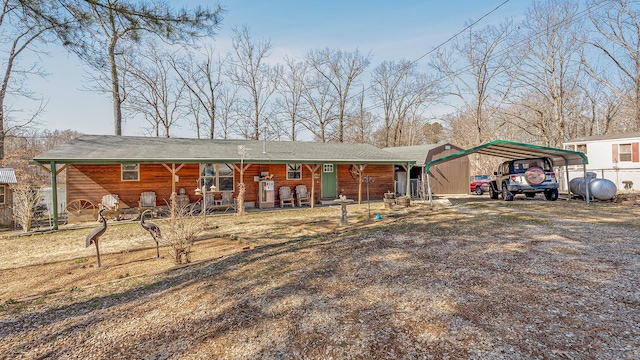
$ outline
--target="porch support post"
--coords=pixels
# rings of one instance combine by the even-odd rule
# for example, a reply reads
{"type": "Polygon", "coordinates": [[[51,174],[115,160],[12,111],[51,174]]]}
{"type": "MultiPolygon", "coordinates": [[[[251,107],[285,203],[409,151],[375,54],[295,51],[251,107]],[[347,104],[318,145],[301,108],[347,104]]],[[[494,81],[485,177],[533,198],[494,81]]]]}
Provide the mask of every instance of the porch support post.
{"type": "Polygon", "coordinates": [[[311,178],[312,182],[311,187],[311,208],[314,208],[315,202],[315,175],[316,171],[320,168],[320,164],[315,164],[309,165],[311,164],[305,164],[305,166],[311,173],[311,178]]]}
{"type": "Polygon", "coordinates": [[[427,188],[426,182],[427,180],[425,170],[424,172],[425,168],[423,165],[422,169],[422,173],[421,180],[422,184],[421,199],[422,201],[426,200],[425,192],[427,188]]]}
{"type": "Polygon", "coordinates": [[[357,164],[358,172],[358,204],[361,204],[362,202],[362,178],[363,172],[366,166],[366,164],[359,164],[358,166],[357,164]]]}
{"type": "Polygon", "coordinates": [[[170,167],[166,164],[161,164],[171,173],[172,177],[171,181],[172,189],[172,194],[177,192],[176,191],[176,183],[175,179],[177,172],[185,165],[183,164],[179,165],[176,169],[176,163],[171,163],[171,167],[170,167]]]}
{"type": "Polygon", "coordinates": [[[53,229],[56,230],[58,229],[58,223],[59,225],[58,219],[59,215],[58,212],[57,189],[57,175],[55,162],[51,160],[50,165],[51,180],[52,196],[52,200],[53,222],[53,229]]]}
{"type": "Polygon", "coordinates": [[[409,199],[411,198],[410,179],[410,171],[412,167],[412,165],[411,163],[407,163],[406,170],[407,168],[406,185],[406,194],[409,198],[409,199]]]}

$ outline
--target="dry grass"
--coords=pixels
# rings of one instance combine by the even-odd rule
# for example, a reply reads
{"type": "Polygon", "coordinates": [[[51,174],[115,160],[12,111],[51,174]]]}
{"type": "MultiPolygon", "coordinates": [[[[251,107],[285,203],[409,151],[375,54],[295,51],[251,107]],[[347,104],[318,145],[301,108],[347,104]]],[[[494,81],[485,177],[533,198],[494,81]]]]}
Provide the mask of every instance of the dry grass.
{"type": "Polygon", "coordinates": [[[112,225],[102,239],[105,267],[96,270],[92,248],[82,248],[88,228],[29,237],[0,239],[0,299],[4,304],[0,313],[0,358],[213,358],[246,359],[265,358],[343,358],[602,359],[640,359],[640,225],[637,221],[640,208],[633,204],[550,202],[538,199],[508,202],[473,199],[451,199],[452,205],[431,208],[419,205],[406,210],[382,210],[380,203],[372,205],[372,213],[382,212],[382,222],[368,222],[366,206],[350,206],[350,227],[337,228],[340,212],[338,207],[210,217],[210,227],[194,247],[194,265],[174,269],[170,258],[155,260],[152,239],[135,224],[112,225]]]}

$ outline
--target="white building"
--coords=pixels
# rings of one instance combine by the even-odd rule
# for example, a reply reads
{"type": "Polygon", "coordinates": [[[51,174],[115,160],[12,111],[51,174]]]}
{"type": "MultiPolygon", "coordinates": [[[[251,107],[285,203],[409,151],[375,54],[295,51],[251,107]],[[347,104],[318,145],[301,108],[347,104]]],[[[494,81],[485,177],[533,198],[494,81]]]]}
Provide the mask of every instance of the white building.
{"type": "MultiPolygon", "coordinates": [[[[640,132],[630,132],[632,133],[612,134],[577,138],[564,143],[564,148],[568,150],[579,151],[586,154],[589,162],[586,166],[587,172],[594,172],[598,178],[605,178],[615,183],[619,191],[640,190],[640,155],[639,150],[640,136],[640,132]]],[[[569,178],[582,177],[583,173],[582,168],[577,166],[569,166],[569,178]]]]}

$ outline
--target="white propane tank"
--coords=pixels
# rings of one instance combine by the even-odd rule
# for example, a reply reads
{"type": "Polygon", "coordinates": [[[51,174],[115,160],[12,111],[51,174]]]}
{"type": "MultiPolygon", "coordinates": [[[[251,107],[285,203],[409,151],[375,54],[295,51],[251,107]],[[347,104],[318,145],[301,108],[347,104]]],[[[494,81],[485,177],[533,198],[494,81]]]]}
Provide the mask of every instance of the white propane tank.
{"type": "Polygon", "coordinates": [[[586,182],[584,178],[581,177],[572,179],[569,183],[569,187],[571,192],[584,198],[586,191],[585,183],[588,183],[590,197],[600,200],[610,200],[617,194],[617,186],[611,181],[607,179],[601,178],[600,179],[596,178],[596,174],[592,172],[588,172],[586,182]]]}

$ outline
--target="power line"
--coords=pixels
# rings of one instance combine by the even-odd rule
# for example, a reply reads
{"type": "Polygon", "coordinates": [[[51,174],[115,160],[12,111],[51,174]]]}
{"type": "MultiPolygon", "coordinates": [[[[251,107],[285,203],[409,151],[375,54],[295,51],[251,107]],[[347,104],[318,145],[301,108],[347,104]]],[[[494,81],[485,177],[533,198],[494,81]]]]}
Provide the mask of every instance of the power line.
{"type": "MultiPolygon", "coordinates": [[[[421,60],[451,41],[469,29],[494,12],[502,6],[506,4],[509,0],[505,1],[473,23],[467,26],[462,30],[458,32],[431,50],[397,71],[396,73],[403,71],[410,66],[421,60]]],[[[556,29],[562,25],[565,21],[565,19],[559,20],[549,28],[543,29],[522,40],[517,44],[517,48],[531,43],[532,40],[537,38],[550,30],[556,29]]],[[[576,13],[570,20],[570,24],[580,20],[590,12],[598,9],[604,6],[606,2],[600,2],[587,7],[583,10],[576,13]]],[[[473,68],[473,64],[470,64],[457,70],[453,75],[458,76],[468,71],[473,68]]],[[[502,56],[514,50],[514,48],[508,48],[497,52],[494,56],[502,56]]],[[[384,105],[379,103],[377,104],[374,103],[364,109],[367,112],[384,105]]],[[[433,81],[434,85],[443,81],[447,77],[443,76],[433,81]]],[[[366,90],[364,89],[353,97],[360,96],[366,90]]],[[[372,89],[372,85],[365,89],[367,90],[372,89]]]]}

